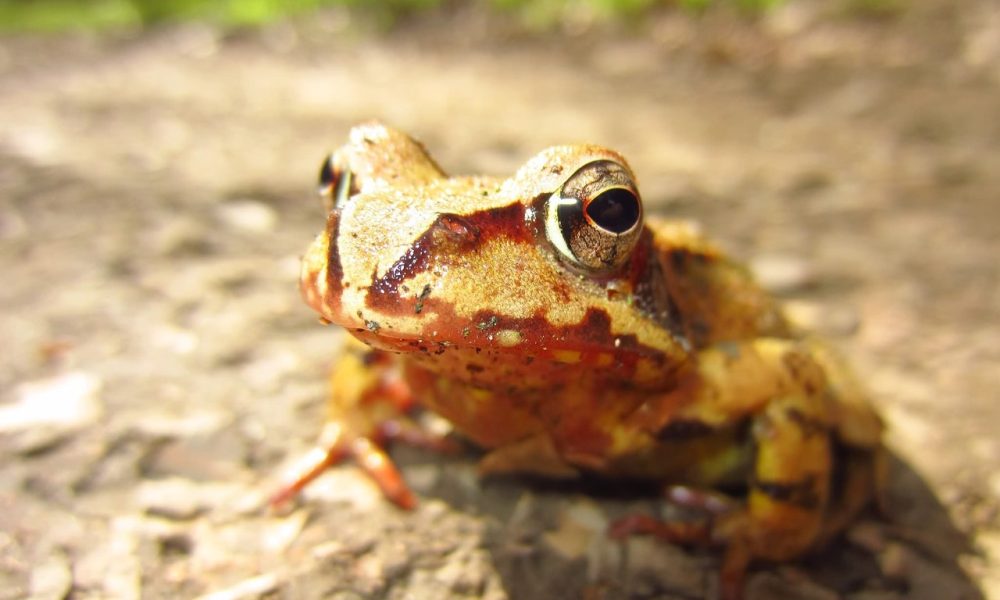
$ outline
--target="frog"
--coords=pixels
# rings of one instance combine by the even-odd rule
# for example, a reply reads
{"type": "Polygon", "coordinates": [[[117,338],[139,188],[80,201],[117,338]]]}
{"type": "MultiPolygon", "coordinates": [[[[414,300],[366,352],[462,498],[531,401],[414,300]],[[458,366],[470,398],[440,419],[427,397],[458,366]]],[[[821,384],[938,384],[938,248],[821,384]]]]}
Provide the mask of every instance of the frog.
{"type": "Polygon", "coordinates": [[[394,439],[444,451],[454,450],[454,437],[430,433],[412,417],[417,407],[445,418],[456,435],[483,450],[478,466],[482,475],[519,474],[557,479],[595,476],[611,483],[639,479],[661,486],[665,500],[697,511],[699,518],[673,521],[633,514],[611,523],[611,537],[650,534],[676,544],[720,547],[722,597],[740,598],[746,571],[753,562],[788,562],[819,548],[840,533],[868,506],[884,504],[885,473],[884,424],[858,379],[828,344],[789,323],[776,299],[758,284],[747,267],[731,258],[689,221],[646,215],[635,174],[621,153],[595,144],[553,146],[538,153],[509,177],[447,175],[417,140],[374,120],[352,128],[347,142],[323,162],[319,179],[327,221],[302,258],[300,291],[322,322],[339,326],[351,335],[331,373],[328,415],[315,448],[293,468],[272,500],[284,503],[330,466],[351,459],[373,478],[389,501],[409,510],[417,500],[385,449],[394,439]]]}

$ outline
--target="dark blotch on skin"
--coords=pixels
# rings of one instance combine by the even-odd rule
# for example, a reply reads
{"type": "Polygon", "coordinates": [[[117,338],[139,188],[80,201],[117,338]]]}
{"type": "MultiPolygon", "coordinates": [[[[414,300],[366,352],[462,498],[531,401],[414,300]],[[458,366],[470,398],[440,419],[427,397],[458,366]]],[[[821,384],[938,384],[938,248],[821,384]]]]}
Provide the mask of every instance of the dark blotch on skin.
{"type": "MultiPolygon", "coordinates": [[[[329,213],[327,224],[328,236],[329,242],[327,260],[327,286],[328,290],[339,290],[343,279],[343,270],[337,243],[340,222],[338,209],[329,213]]],[[[330,294],[329,292],[324,300],[329,305],[334,304],[333,300],[336,300],[335,305],[339,310],[340,302],[340,294],[336,293],[330,294]]]]}
{"type": "Polygon", "coordinates": [[[793,351],[788,351],[782,357],[782,361],[787,371],[794,379],[799,380],[806,359],[797,352],[793,351]]]}
{"type": "Polygon", "coordinates": [[[363,353],[362,358],[362,362],[364,366],[369,367],[373,366],[379,362],[380,354],[372,350],[370,350],[363,353]]]}
{"type": "Polygon", "coordinates": [[[666,426],[656,433],[656,438],[662,441],[685,440],[710,434],[715,431],[711,426],[703,422],[691,419],[670,421],[666,426]]]}
{"type": "Polygon", "coordinates": [[[496,315],[492,315],[487,318],[477,323],[476,326],[480,331],[484,331],[488,329],[491,329],[496,327],[499,321],[498,317],[496,315]]]}
{"type": "Polygon", "coordinates": [[[373,271],[372,278],[372,283],[367,296],[369,306],[382,307],[382,303],[372,300],[376,299],[380,300],[385,299],[391,304],[396,304],[398,299],[399,285],[404,281],[425,270],[429,265],[431,255],[427,244],[421,242],[426,238],[422,237],[415,243],[390,267],[382,278],[377,278],[373,271]]]}
{"type": "MultiPolygon", "coordinates": [[[[410,309],[421,313],[425,305],[420,299],[412,300],[415,304],[410,308],[410,300],[404,301],[398,293],[405,281],[429,269],[435,257],[459,253],[471,253],[486,240],[503,237],[522,242],[531,242],[533,233],[524,224],[524,204],[514,203],[507,206],[473,213],[468,215],[441,214],[433,224],[411,244],[400,258],[379,279],[373,271],[371,284],[366,299],[367,305],[389,314],[402,314],[410,309]]],[[[342,271],[336,279],[331,279],[334,289],[339,288],[342,271]]]]}
{"type": "Polygon", "coordinates": [[[674,249],[670,251],[667,256],[671,266],[675,270],[682,270],[687,263],[688,260],[691,255],[688,249],[674,249]]]}
{"type": "Polygon", "coordinates": [[[414,310],[415,314],[419,314],[423,311],[424,302],[430,294],[431,290],[430,284],[426,284],[418,297],[414,310]]]}
{"type": "Polygon", "coordinates": [[[754,489],[765,494],[775,500],[809,510],[818,508],[820,504],[820,498],[815,488],[816,484],[816,478],[811,476],[797,482],[782,482],[756,481],[752,483],[754,489]]]}
{"type": "Polygon", "coordinates": [[[807,436],[809,436],[826,433],[828,428],[825,424],[815,419],[808,416],[800,410],[796,408],[787,408],[786,415],[790,421],[800,428],[801,431],[807,436]]]}

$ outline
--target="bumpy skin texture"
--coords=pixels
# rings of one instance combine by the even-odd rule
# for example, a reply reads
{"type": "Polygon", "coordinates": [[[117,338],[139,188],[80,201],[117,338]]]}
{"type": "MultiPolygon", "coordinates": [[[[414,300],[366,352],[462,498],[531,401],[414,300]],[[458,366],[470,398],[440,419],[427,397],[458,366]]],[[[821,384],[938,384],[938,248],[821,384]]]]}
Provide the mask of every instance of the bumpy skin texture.
{"type": "Polygon", "coordinates": [[[593,145],[554,147],[539,153],[509,179],[446,176],[416,141],[377,122],[354,127],[349,140],[324,166],[322,178],[331,209],[325,226],[304,257],[301,281],[303,297],[325,320],[342,326],[367,345],[353,344],[334,371],[329,420],[318,449],[282,495],[289,496],[328,464],[353,455],[397,504],[410,507],[414,500],[378,444],[395,436],[442,447],[447,443],[423,434],[402,416],[414,400],[448,419],[458,432],[489,451],[480,464],[484,472],[524,472],[566,478],[585,470],[612,477],[649,478],[670,487],[670,498],[706,509],[704,524],[666,524],[640,517],[617,524],[614,533],[651,532],[678,542],[718,543],[726,547],[723,594],[737,597],[742,573],[751,559],[789,560],[824,542],[876,495],[880,487],[882,423],[848,372],[821,344],[792,330],[773,301],[747,273],[689,227],[677,222],[644,223],[635,180],[623,156],[593,145]],[[720,503],[710,489],[745,489],[738,501],[720,503]]]}

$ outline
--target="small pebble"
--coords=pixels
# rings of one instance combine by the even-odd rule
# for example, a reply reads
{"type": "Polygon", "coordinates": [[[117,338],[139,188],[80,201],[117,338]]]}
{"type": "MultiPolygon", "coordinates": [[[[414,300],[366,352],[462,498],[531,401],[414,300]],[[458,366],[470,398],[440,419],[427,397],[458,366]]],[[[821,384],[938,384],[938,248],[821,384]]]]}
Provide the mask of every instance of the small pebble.
{"type": "Polygon", "coordinates": [[[270,573],[247,579],[225,589],[199,596],[196,600],[240,600],[267,597],[276,591],[280,583],[280,579],[276,574],[270,573]]]}
{"type": "Polygon", "coordinates": [[[474,553],[464,549],[450,555],[444,565],[434,573],[434,579],[444,585],[453,593],[457,595],[479,597],[487,579],[488,560],[475,551],[474,553]]]}
{"type": "Polygon", "coordinates": [[[706,597],[706,585],[705,568],[700,560],[674,546],[668,545],[647,536],[636,536],[627,538],[625,556],[627,561],[623,575],[636,587],[631,591],[635,593],[647,587],[653,589],[669,589],[684,597],[706,597]]]}
{"type": "Polygon", "coordinates": [[[245,457],[247,450],[245,441],[233,430],[218,432],[210,436],[197,436],[171,442],[164,445],[147,464],[147,471],[150,475],[160,477],[179,477],[202,482],[215,481],[234,481],[244,474],[245,457]]]}
{"type": "Polygon", "coordinates": [[[133,427],[139,431],[152,437],[162,437],[179,438],[213,434],[231,422],[233,418],[231,413],[222,409],[210,408],[200,409],[186,406],[183,411],[161,411],[154,408],[144,411],[133,420],[133,427]]]}
{"type": "Polygon", "coordinates": [[[279,554],[286,550],[299,536],[309,517],[309,512],[305,510],[299,510],[283,518],[273,520],[267,525],[263,527],[262,533],[264,549],[275,554],[279,554]]]}
{"type": "Polygon", "coordinates": [[[875,523],[868,521],[855,523],[846,533],[846,538],[855,545],[873,554],[880,552],[886,547],[886,540],[882,527],[875,523]]]}
{"type": "Polygon", "coordinates": [[[584,555],[589,546],[594,533],[591,529],[585,527],[565,514],[563,514],[557,530],[546,532],[543,537],[546,543],[564,558],[572,560],[584,555]]]}
{"type": "Polygon", "coordinates": [[[197,516],[206,509],[202,491],[196,483],[190,480],[179,478],[170,478],[166,479],[142,482],[137,491],[137,502],[147,513],[173,520],[188,520],[197,516]]]}
{"type": "Polygon", "coordinates": [[[753,575],[747,583],[746,592],[746,600],[770,600],[774,599],[791,600],[838,600],[838,594],[813,582],[798,572],[778,574],[771,572],[762,572],[753,575]]]}
{"type": "Polygon", "coordinates": [[[253,200],[246,199],[229,201],[217,208],[217,215],[224,225],[230,228],[250,233],[271,233],[277,228],[278,216],[275,210],[265,203],[253,200]]]}
{"type": "Polygon", "coordinates": [[[199,482],[177,477],[143,481],[138,487],[136,493],[136,503],[149,514],[176,521],[184,521],[192,519],[207,511],[225,509],[227,514],[238,512],[232,508],[238,506],[243,499],[249,497],[256,499],[255,490],[233,482],[199,482]]]}
{"type": "Polygon", "coordinates": [[[580,526],[595,532],[603,532],[607,530],[609,521],[607,516],[600,506],[592,500],[585,498],[580,498],[573,503],[566,511],[566,517],[580,526]]]}
{"type": "Polygon", "coordinates": [[[83,372],[71,372],[53,378],[26,383],[20,386],[17,402],[0,406],[0,433],[14,432],[37,428],[48,427],[63,431],[77,430],[97,422],[101,417],[103,409],[98,397],[102,381],[97,376],[83,372]]]}
{"type": "Polygon", "coordinates": [[[798,257],[784,254],[767,254],[756,257],[751,261],[750,266],[753,273],[762,286],[773,293],[782,294],[798,291],[814,282],[815,276],[809,264],[804,260],[798,257]]]}
{"type": "Polygon", "coordinates": [[[73,580],[69,562],[64,554],[58,552],[49,556],[33,568],[30,580],[30,597],[35,600],[61,600],[67,597],[73,585],[73,580]]]}
{"type": "Polygon", "coordinates": [[[133,517],[120,517],[113,520],[111,527],[111,539],[108,548],[108,557],[107,570],[104,574],[103,587],[107,596],[121,600],[140,600],[142,596],[142,569],[139,556],[140,528],[140,520],[133,517]]]}
{"type": "Polygon", "coordinates": [[[906,581],[909,574],[911,561],[910,550],[901,544],[893,542],[889,542],[880,554],[878,558],[881,571],[887,578],[899,581],[906,581]]]}
{"type": "Polygon", "coordinates": [[[860,321],[857,311],[851,306],[839,304],[835,305],[801,300],[789,300],[783,304],[784,313],[792,323],[806,330],[832,336],[844,336],[852,334],[858,329],[860,321]]]}

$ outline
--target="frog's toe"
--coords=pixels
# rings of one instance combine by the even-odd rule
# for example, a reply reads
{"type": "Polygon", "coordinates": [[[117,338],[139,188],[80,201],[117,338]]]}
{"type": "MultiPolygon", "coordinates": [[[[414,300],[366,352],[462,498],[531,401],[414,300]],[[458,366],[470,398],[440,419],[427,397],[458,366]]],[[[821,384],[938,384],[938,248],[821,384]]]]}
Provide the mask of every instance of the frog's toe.
{"type": "Polygon", "coordinates": [[[370,476],[390,501],[404,509],[412,509],[416,504],[416,498],[403,479],[397,468],[381,446],[368,437],[351,435],[340,422],[328,422],[324,428],[317,445],[294,464],[277,489],[270,497],[269,504],[275,510],[298,495],[302,489],[324,472],[328,468],[350,458],[370,476]]]}
{"type": "Polygon", "coordinates": [[[676,485],[677,490],[684,489],[684,493],[676,493],[683,501],[678,504],[705,511],[703,518],[690,521],[684,520],[663,520],[644,515],[630,515],[613,522],[608,531],[610,538],[621,539],[633,535],[651,535],[666,542],[686,546],[725,546],[720,575],[720,597],[724,600],[740,600],[743,596],[744,584],[747,570],[753,557],[753,552],[747,541],[747,534],[750,523],[745,510],[732,510],[737,504],[730,501],[724,505],[714,498],[708,503],[694,501],[708,499],[711,494],[676,485]]]}
{"type": "Polygon", "coordinates": [[[613,522],[608,529],[608,535],[615,539],[621,539],[634,535],[651,535],[670,543],[682,545],[704,545],[710,542],[712,529],[711,524],[705,520],[693,521],[663,520],[648,516],[636,514],[624,517],[613,522]]]}
{"type": "Polygon", "coordinates": [[[416,498],[403,479],[401,474],[384,449],[367,438],[359,437],[352,441],[350,453],[358,464],[376,483],[389,500],[403,509],[410,510],[416,506],[416,498]]]}

